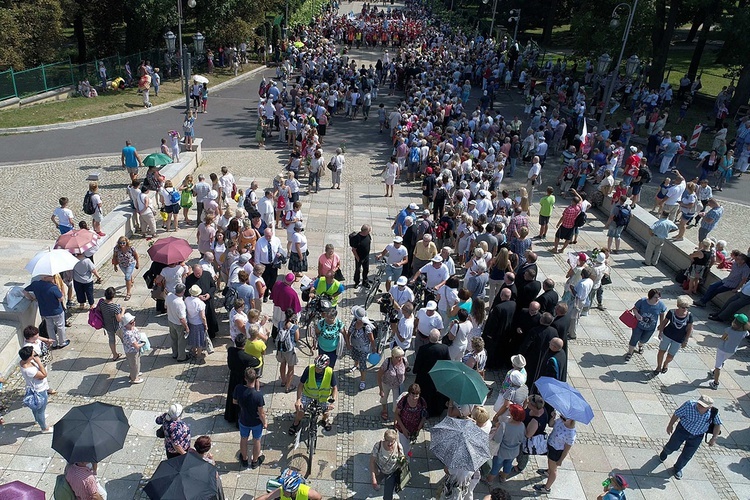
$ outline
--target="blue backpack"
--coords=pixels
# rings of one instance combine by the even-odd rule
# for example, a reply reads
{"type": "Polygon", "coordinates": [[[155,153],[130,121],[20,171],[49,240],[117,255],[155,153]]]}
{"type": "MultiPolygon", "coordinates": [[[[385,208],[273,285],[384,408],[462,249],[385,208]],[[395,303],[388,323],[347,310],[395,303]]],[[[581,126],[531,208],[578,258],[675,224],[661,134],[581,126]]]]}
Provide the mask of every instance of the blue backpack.
{"type": "Polygon", "coordinates": [[[181,197],[181,193],[175,189],[173,189],[170,193],[169,191],[171,205],[172,204],[176,204],[180,203],[181,197]]]}

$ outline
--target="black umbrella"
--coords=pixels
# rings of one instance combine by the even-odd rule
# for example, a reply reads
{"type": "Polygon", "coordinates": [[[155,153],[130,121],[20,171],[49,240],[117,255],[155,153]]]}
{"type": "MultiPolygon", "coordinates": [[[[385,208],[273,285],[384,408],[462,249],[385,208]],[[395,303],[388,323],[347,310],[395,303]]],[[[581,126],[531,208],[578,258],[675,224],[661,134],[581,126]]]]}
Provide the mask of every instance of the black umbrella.
{"type": "Polygon", "coordinates": [[[207,462],[195,453],[191,452],[161,462],[144,489],[149,498],[153,500],[218,500],[218,494],[217,471],[216,467],[207,462]]]}
{"type": "Polygon", "coordinates": [[[52,443],[52,448],[62,455],[69,463],[78,462],[99,462],[108,456],[123,448],[126,436],[130,427],[122,407],[99,402],[86,405],[72,408],[64,417],[55,424],[52,443]]]}

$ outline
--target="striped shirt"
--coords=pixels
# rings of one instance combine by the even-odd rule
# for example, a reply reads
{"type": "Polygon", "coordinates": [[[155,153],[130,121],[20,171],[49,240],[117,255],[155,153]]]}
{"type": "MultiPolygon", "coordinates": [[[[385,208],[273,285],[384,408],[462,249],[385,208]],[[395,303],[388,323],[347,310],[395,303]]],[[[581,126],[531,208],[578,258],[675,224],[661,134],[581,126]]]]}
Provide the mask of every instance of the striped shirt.
{"type": "Polygon", "coordinates": [[[70,464],[67,468],[65,473],[65,477],[77,499],[86,500],[92,499],[98,492],[98,486],[96,477],[91,469],[74,464],[70,464]]]}

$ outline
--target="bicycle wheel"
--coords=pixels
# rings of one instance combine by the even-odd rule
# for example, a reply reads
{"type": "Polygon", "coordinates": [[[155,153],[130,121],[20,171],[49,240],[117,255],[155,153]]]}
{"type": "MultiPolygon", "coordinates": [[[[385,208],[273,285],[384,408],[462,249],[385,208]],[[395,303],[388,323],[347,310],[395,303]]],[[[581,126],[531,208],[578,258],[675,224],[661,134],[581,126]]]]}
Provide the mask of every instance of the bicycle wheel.
{"type": "Polygon", "coordinates": [[[307,468],[306,472],[305,477],[309,477],[311,473],[312,469],[313,457],[315,450],[317,442],[317,416],[311,415],[308,425],[308,445],[307,468]]]}
{"type": "Polygon", "coordinates": [[[367,309],[371,306],[375,299],[377,295],[381,281],[378,276],[373,282],[367,294],[364,307],[367,309]]]}
{"type": "Polygon", "coordinates": [[[306,325],[302,325],[300,328],[300,341],[297,346],[302,354],[309,356],[313,355],[314,348],[314,344],[312,338],[312,331],[311,324],[309,323],[306,325]]]}

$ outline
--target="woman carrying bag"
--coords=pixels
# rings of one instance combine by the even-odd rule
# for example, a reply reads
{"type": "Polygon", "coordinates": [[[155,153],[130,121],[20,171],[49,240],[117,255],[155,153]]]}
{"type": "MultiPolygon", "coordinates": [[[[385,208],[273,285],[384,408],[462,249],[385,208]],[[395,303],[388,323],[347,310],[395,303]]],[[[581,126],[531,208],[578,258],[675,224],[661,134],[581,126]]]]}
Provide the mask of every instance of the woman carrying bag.
{"type": "Polygon", "coordinates": [[[32,346],[25,346],[19,350],[20,364],[20,370],[26,385],[26,394],[23,400],[24,405],[30,408],[35,420],[40,426],[43,433],[50,433],[53,431],[52,427],[47,425],[45,413],[48,401],[48,396],[49,384],[47,378],[47,373],[42,362],[38,355],[36,355],[32,346]]]}
{"type": "Polygon", "coordinates": [[[383,484],[383,500],[392,500],[399,476],[400,466],[400,462],[405,459],[404,453],[400,444],[398,442],[397,433],[394,429],[389,429],[384,432],[384,436],[383,440],[374,445],[371,454],[370,461],[371,483],[374,490],[380,490],[380,485],[383,484]]]}

